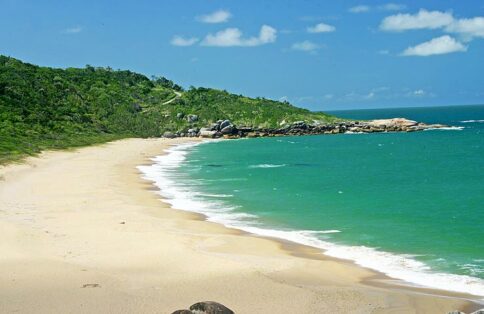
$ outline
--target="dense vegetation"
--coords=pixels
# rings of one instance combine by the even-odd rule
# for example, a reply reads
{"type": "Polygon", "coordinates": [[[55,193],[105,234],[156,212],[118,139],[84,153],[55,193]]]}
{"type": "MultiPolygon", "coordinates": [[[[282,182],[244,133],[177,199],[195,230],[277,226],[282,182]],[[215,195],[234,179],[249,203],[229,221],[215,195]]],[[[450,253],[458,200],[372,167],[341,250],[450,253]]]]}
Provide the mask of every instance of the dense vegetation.
{"type": "Polygon", "coordinates": [[[260,98],[254,99],[217,90],[204,88],[190,88],[187,92],[166,78],[160,77],[147,78],[146,76],[128,71],[115,71],[110,68],[95,68],[89,65],[82,69],[74,68],[56,69],[31,65],[10,57],[0,56],[0,163],[36,153],[44,149],[63,148],[104,142],[114,139],[128,137],[153,137],[160,136],[166,131],[184,131],[191,127],[202,127],[220,119],[230,119],[237,125],[265,127],[275,127],[298,120],[313,121],[328,121],[334,118],[322,113],[315,113],[295,107],[286,102],[279,102],[260,98]],[[187,114],[196,114],[200,119],[190,125],[186,118],[187,114]]]}

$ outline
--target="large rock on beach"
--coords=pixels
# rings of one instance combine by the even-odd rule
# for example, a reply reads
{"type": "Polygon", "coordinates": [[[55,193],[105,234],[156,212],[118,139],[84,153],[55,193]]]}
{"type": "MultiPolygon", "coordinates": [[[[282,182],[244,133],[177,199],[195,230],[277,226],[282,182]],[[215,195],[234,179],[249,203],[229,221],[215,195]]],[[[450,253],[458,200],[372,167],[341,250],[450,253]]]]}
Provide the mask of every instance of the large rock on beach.
{"type": "Polygon", "coordinates": [[[169,139],[174,138],[177,136],[173,133],[171,132],[166,131],[168,132],[164,132],[163,137],[166,138],[171,138],[169,139]]]}
{"type": "Polygon", "coordinates": [[[199,135],[200,137],[209,138],[213,138],[217,136],[218,131],[206,128],[202,128],[201,130],[200,128],[199,135]]]}
{"type": "Polygon", "coordinates": [[[232,126],[232,124],[230,120],[223,120],[220,124],[220,128],[221,130],[228,126],[232,126]]]}
{"type": "Polygon", "coordinates": [[[222,128],[221,128],[220,132],[225,135],[226,134],[230,134],[234,133],[235,129],[234,129],[233,125],[228,125],[226,126],[222,128]]]}
{"type": "Polygon", "coordinates": [[[207,301],[203,302],[200,302],[196,303],[191,306],[190,307],[191,312],[195,314],[234,314],[234,312],[225,306],[219,303],[211,301],[207,301]]]}

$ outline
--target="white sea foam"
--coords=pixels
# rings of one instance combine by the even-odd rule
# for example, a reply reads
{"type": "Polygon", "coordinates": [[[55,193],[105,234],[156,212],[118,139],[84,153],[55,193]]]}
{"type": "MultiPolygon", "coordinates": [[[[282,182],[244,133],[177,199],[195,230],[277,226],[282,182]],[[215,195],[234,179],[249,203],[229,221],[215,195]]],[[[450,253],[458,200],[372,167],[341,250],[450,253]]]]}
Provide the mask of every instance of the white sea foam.
{"type": "Polygon", "coordinates": [[[163,197],[165,202],[177,209],[195,212],[206,215],[207,220],[223,224],[228,227],[235,228],[259,235],[286,240],[322,249],[326,255],[354,261],[356,264],[382,272],[394,278],[400,279],[419,286],[467,293],[479,296],[484,296],[484,279],[468,276],[434,272],[426,264],[417,260],[411,255],[388,253],[377,249],[364,246],[353,246],[336,244],[326,239],[333,234],[341,232],[338,230],[281,230],[271,229],[261,224],[255,215],[237,212],[237,207],[230,206],[222,199],[215,197],[204,198],[203,193],[196,191],[197,184],[179,184],[180,180],[187,183],[189,178],[185,174],[174,171],[186,160],[188,149],[201,143],[189,143],[167,149],[167,154],[153,158],[154,164],[150,166],[138,166],[144,178],[152,181],[160,189],[159,194],[163,197]]]}
{"type": "Polygon", "coordinates": [[[464,121],[459,121],[462,123],[484,123],[484,120],[462,120],[464,121]]]}
{"type": "Polygon", "coordinates": [[[217,194],[201,193],[196,193],[196,195],[204,197],[222,198],[229,198],[235,196],[232,194],[217,194]]]}
{"type": "Polygon", "coordinates": [[[285,164],[259,164],[257,165],[250,165],[249,168],[275,168],[284,167],[287,165],[285,164]]]}
{"type": "Polygon", "coordinates": [[[458,126],[450,126],[448,127],[444,127],[432,128],[424,129],[424,131],[441,130],[446,131],[444,130],[449,130],[460,131],[464,129],[466,127],[458,126]]]}

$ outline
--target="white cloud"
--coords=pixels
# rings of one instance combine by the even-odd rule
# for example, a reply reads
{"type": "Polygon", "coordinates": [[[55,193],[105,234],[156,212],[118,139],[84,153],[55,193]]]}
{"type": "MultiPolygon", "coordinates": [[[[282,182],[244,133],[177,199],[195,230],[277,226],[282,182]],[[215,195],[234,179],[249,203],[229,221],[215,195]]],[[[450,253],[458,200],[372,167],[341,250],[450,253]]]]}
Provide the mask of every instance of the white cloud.
{"type": "Polygon", "coordinates": [[[388,4],[380,5],[378,8],[378,9],[386,11],[399,11],[404,10],[406,9],[406,5],[402,4],[392,3],[386,3],[388,4]]]}
{"type": "Polygon", "coordinates": [[[227,22],[231,17],[232,16],[230,12],[226,10],[219,10],[212,13],[205,15],[198,16],[196,19],[201,22],[206,23],[214,24],[227,22]]]}
{"type": "Polygon", "coordinates": [[[370,7],[366,5],[359,5],[357,6],[351,7],[349,10],[349,12],[354,13],[365,13],[370,11],[370,7]]]}
{"type": "Polygon", "coordinates": [[[312,33],[322,33],[329,32],[333,32],[337,29],[334,26],[323,23],[319,23],[314,26],[310,27],[307,28],[307,32],[312,33]]]}
{"type": "Polygon", "coordinates": [[[174,36],[170,42],[172,45],[176,46],[180,46],[184,47],[193,45],[194,44],[199,41],[199,39],[195,37],[188,38],[184,38],[180,36],[176,35],[177,36],[174,36]]]}
{"type": "Polygon", "coordinates": [[[378,53],[382,55],[386,55],[390,54],[390,51],[388,50],[379,50],[378,53]]]}
{"type": "Polygon", "coordinates": [[[252,47],[275,42],[277,37],[277,30],[272,27],[267,25],[263,25],[260,30],[258,37],[243,38],[243,33],[237,28],[228,28],[224,30],[218,32],[214,34],[208,34],[204,39],[201,44],[204,46],[208,46],[229,47],[235,46],[252,47]]]}
{"type": "Polygon", "coordinates": [[[435,29],[444,27],[449,25],[453,23],[454,19],[451,13],[446,12],[434,11],[429,11],[422,9],[416,14],[398,14],[389,16],[383,19],[380,25],[380,29],[386,31],[400,31],[420,29],[435,29]]]}
{"type": "Polygon", "coordinates": [[[79,33],[83,31],[83,28],[80,26],[74,26],[76,27],[68,28],[63,30],[62,33],[67,34],[75,34],[79,33]]]}
{"type": "Polygon", "coordinates": [[[320,46],[312,42],[306,40],[306,41],[294,43],[291,47],[294,50],[304,51],[306,52],[315,53],[316,50],[320,48],[320,46]]]}
{"type": "Polygon", "coordinates": [[[463,19],[459,19],[448,25],[445,29],[448,32],[454,33],[458,33],[468,38],[466,39],[470,39],[473,37],[479,37],[484,38],[484,17],[473,17],[475,18],[463,19]]]}
{"type": "Polygon", "coordinates": [[[446,54],[456,52],[465,52],[468,48],[453,38],[447,35],[442,36],[406,49],[402,54],[404,56],[426,56],[446,54]]]}
{"type": "Polygon", "coordinates": [[[420,97],[425,95],[427,93],[424,90],[420,89],[413,91],[413,95],[416,96],[420,97]]]}

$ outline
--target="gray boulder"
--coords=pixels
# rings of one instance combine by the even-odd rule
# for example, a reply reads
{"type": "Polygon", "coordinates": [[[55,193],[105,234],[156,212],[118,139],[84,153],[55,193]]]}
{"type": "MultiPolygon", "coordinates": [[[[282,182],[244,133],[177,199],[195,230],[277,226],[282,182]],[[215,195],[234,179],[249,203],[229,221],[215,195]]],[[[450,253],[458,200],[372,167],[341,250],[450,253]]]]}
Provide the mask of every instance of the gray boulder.
{"type": "Polygon", "coordinates": [[[215,131],[219,131],[220,129],[220,123],[218,122],[216,123],[211,124],[210,129],[215,131]]]}
{"type": "Polygon", "coordinates": [[[199,134],[200,137],[209,138],[214,138],[216,136],[217,132],[217,131],[205,128],[201,128],[203,129],[200,129],[199,134]]]}
{"type": "Polygon", "coordinates": [[[176,136],[174,133],[170,132],[166,131],[168,132],[164,132],[163,137],[166,138],[175,138],[176,136]]]}
{"type": "Polygon", "coordinates": [[[235,314],[234,312],[225,306],[219,303],[210,301],[206,301],[204,302],[200,302],[196,303],[191,306],[190,307],[191,312],[194,314],[235,314]]]}
{"type": "Polygon", "coordinates": [[[470,314],[484,314],[484,308],[481,309],[476,311],[470,314]]]}
{"type": "Polygon", "coordinates": [[[231,126],[232,124],[230,120],[225,120],[220,123],[220,128],[221,130],[228,126],[231,126]]]}
{"type": "Polygon", "coordinates": [[[184,113],[180,113],[182,112],[178,113],[177,113],[176,117],[178,118],[176,119],[182,119],[184,117],[184,113]]]}
{"type": "Polygon", "coordinates": [[[230,134],[234,133],[234,127],[232,125],[228,125],[223,128],[222,128],[220,132],[223,134],[230,134]]]}
{"type": "Polygon", "coordinates": [[[189,114],[187,117],[187,121],[190,123],[193,123],[199,120],[199,117],[198,116],[193,114],[189,114]]]}
{"type": "Polygon", "coordinates": [[[172,313],[173,314],[193,314],[193,312],[189,310],[184,309],[182,310],[178,310],[172,313]]]}

